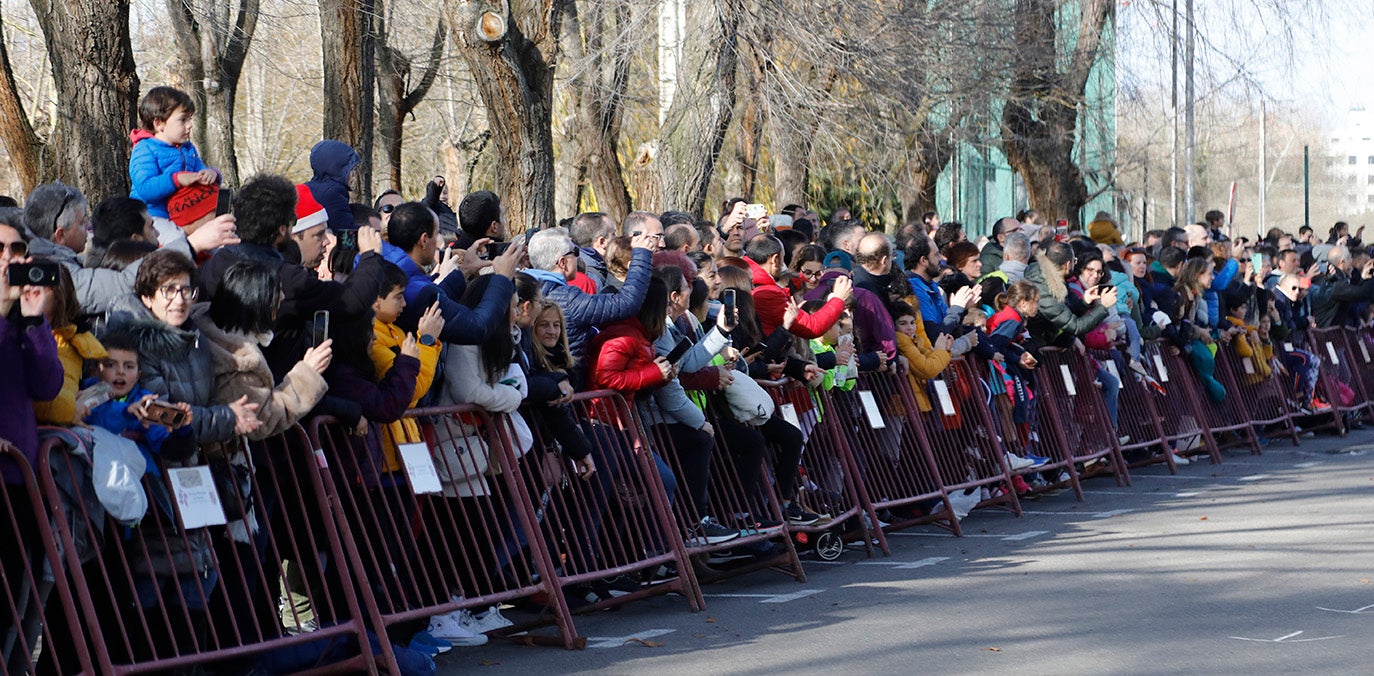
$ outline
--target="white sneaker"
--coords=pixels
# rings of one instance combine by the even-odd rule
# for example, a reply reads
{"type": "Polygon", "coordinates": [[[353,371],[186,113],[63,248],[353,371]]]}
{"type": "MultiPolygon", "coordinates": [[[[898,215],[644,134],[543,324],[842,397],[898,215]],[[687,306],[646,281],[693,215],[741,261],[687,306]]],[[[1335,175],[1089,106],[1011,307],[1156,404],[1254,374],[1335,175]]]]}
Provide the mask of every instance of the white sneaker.
{"type": "Polygon", "coordinates": [[[1173,457],[1174,463],[1177,466],[1183,466],[1191,464],[1191,460],[1185,456],[1175,453],[1173,457]]]}
{"type": "Polygon", "coordinates": [[[513,626],[513,622],[502,616],[497,606],[493,605],[479,617],[466,610],[458,611],[464,615],[460,621],[466,628],[475,633],[482,634],[513,626]]]}
{"type": "Polygon", "coordinates": [[[1009,452],[1005,454],[1007,465],[1014,471],[1029,468],[1035,466],[1035,461],[1021,457],[1015,454],[1009,452]]]}
{"type": "MultiPolygon", "coordinates": [[[[447,641],[453,645],[467,647],[485,645],[489,639],[483,634],[475,632],[453,617],[454,613],[432,616],[428,632],[436,638],[447,641]]],[[[467,611],[457,611],[462,614],[467,611]]]]}

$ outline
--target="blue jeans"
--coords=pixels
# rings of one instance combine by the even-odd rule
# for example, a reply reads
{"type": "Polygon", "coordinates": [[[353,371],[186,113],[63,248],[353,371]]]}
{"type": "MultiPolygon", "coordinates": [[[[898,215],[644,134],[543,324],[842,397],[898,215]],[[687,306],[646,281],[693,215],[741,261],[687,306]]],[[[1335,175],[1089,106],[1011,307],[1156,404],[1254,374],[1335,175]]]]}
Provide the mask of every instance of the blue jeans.
{"type": "Polygon", "coordinates": [[[1097,380],[1101,383],[1102,396],[1114,429],[1118,422],[1118,402],[1120,387],[1120,383],[1117,377],[1104,367],[1099,365],[1096,375],[1097,380]]]}

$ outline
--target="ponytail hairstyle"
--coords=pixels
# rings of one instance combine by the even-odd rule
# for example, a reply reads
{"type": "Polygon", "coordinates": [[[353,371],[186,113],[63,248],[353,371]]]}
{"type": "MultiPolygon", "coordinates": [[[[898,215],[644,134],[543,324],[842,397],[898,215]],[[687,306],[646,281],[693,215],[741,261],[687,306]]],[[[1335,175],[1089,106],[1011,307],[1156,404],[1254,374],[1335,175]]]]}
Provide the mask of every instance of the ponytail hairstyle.
{"type": "Polygon", "coordinates": [[[1031,302],[1038,303],[1040,296],[1040,292],[1034,284],[1023,280],[1012,283],[1003,293],[998,294],[995,300],[995,306],[999,311],[1009,306],[1015,309],[1021,302],[1031,302]]]}

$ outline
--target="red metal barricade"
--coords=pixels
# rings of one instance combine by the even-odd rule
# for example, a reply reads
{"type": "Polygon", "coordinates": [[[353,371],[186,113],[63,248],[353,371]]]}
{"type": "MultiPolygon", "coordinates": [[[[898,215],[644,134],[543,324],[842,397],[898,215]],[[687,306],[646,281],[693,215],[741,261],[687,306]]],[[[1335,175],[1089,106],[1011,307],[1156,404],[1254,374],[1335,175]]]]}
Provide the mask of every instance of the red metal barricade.
{"type": "Polygon", "coordinates": [[[861,373],[856,388],[848,392],[832,392],[832,399],[845,436],[854,452],[859,476],[866,487],[873,506],[884,522],[888,522],[887,530],[895,530],[923,523],[933,523],[947,528],[957,535],[962,534],[953,504],[945,493],[942,479],[919,417],[919,409],[906,374],[884,373],[861,373]]]}
{"type": "Polygon", "coordinates": [[[924,390],[931,404],[931,411],[919,415],[946,494],[953,495],[957,492],[980,491],[978,506],[1001,506],[1019,515],[1020,505],[1011,481],[1011,470],[1007,463],[1004,446],[988,405],[992,393],[987,382],[976,376],[973,364],[961,357],[953,360],[938,377],[927,382],[924,390]]]}
{"type": "Polygon", "coordinates": [[[573,649],[585,644],[576,631],[543,537],[530,537],[541,528],[518,467],[520,460],[511,440],[484,410],[472,405],[412,409],[400,422],[383,427],[374,425],[370,435],[358,436],[327,418],[314,420],[309,434],[328,476],[338,520],[352,532],[357,551],[350,561],[363,601],[378,608],[378,622],[400,643],[410,638],[399,633],[421,629],[432,618],[465,610],[480,610],[520,600],[531,614],[509,618],[515,625],[501,631],[507,635],[554,623],[561,638],[526,635],[522,641],[554,642],[573,649]]]}
{"type": "MultiPolygon", "coordinates": [[[[0,479],[0,572],[0,586],[4,591],[0,611],[6,615],[6,628],[0,636],[0,668],[7,674],[33,674],[41,668],[48,673],[95,673],[68,581],[48,514],[30,463],[20,451],[5,440],[0,440],[0,465],[21,480],[12,484],[0,479]]],[[[40,458],[49,454],[66,452],[56,440],[48,440],[40,450],[40,458]]]]}
{"type": "MultiPolygon", "coordinates": [[[[49,508],[55,519],[86,632],[101,670],[109,674],[152,672],[207,664],[278,671],[377,672],[378,660],[395,671],[390,644],[380,640],[381,655],[372,655],[366,617],[352,590],[344,549],[325,504],[305,497],[319,495],[309,446],[287,440],[304,438],[298,427],[293,432],[248,446],[215,471],[205,464],[166,463],[142,477],[149,509],[137,526],[129,529],[94,515],[84,501],[64,500],[57,477],[89,473],[90,453],[52,453],[39,466],[49,508]],[[290,561],[300,588],[295,592],[314,618],[282,617],[284,561],[290,561]]],[[[66,432],[70,444],[81,443],[66,432]]]]}
{"type": "MultiPolygon", "coordinates": [[[[1172,441],[1165,428],[1165,421],[1160,409],[1165,403],[1162,399],[1166,396],[1147,383],[1143,377],[1130,369],[1120,352],[1099,350],[1092,350],[1091,355],[1118,379],[1119,404],[1118,429],[1122,435],[1129,437],[1128,442],[1120,444],[1122,455],[1130,467],[1142,466],[1161,462],[1167,465],[1171,473],[1177,473],[1172,441]]],[[[1142,357],[1148,359],[1148,355],[1142,350],[1142,357]]],[[[1181,398],[1181,393],[1174,396],[1181,398]]]]}
{"type": "MultiPolygon", "coordinates": [[[[556,581],[577,610],[584,600],[593,608],[601,609],[652,595],[676,591],[687,597],[694,612],[705,607],[655,464],[638,433],[638,426],[621,396],[612,390],[576,394],[571,404],[564,408],[522,409],[522,417],[533,431],[533,449],[517,463],[528,493],[535,499],[536,513],[548,548],[555,561],[556,581]],[[596,472],[585,478],[577,477],[571,462],[560,454],[560,442],[581,443],[566,435],[582,435],[589,443],[596,472]],[[661,566],[681,574],[656,577],[661,566]],[[622,593],[612,596],[610,588],[622,593]]],[[[495,418],[509,439],[519,435],[508,415],[495,418]]]]}
{"type": "Polygon", "coordinates": [[[1253,454],[1261,452],[1249,417],[1239,397],[1238,387],[1224,359],[1216,359],[1213,376],[1221,384],[1227,395],[1221,402],[1213,400],[1188,359],[1182,352],[1176,354],[1173,349],[1165,348],[1161,352],[1166,369],[1171,378],[1188,380],[1212,443],[1177,449],[1180,455],[1190,456],[1195,452],[1206,451],[1214,463],[1221,462],[1220,449],[1247,445],[1253,454]]]}
{"type": "Polygon", "coordinates": [[[1362,343],[1355,343],[1349,340],[1352,332],[1342,327],[1329,327],[1308,330],[1309,350],[1320,358],[1319,392],[1322,399],[1331,406],[1331,410],[1335,415],[1334,423],[1339,433],[1344,436],[1351,421],[1361,419],[1374,422],[1374,403],[1369,398],[1360,372],[1368,369],[1360,369],[1355,356],[1362,343]]]}
{"type": "Polygon", "coordinates": [[[1039,364],[1036,371],[1038,409],[1042,417],[1040,429],[1042,442],[1059,462],[1066,462],[1070,485],[1081,501],[1082,495],[1080,479],[1102,471],[1111,471],[1118,485],[1130,485],[1130,479],[1118,445],[1118,432],[1114,427],[1104,403],[1095,371],[1090,368],[1086,357],[1075,352],[1043,347],[1039,352],[1039,364]]]}
{"type": "MultiPolygon", "coordinates": [[[[1167,342],[1160,340],[1145,343],[1142,347],[1142,363],[1163,392],[1150,387],[1151,401],[1158,416],[1157,421],[1163,433],[1162,439],[1170,452],[1167,459],[1172,471],[1176,470],[1173,454],[1186,456],[1195,453],[1206,453],[1211,463],[1220,462],[1220,454],[1207,423],[1207,418],[1202,401],[1203,395],[1196,375],[1167,342]]],[[[1123,413],[1127,412],[1123,405],[1123,413]]]]}
{"type": "Polygon", "coordinates": [[[654,424],[637,415],[650,445],[676,476],[677,490],[672,507],[687,553],[692,556],[699,580],[706,583],[771,567],[802,582],[806,579],[786,522],[781,501],[766,461],[770,460],[767,445],[757,430],[736,420],[719,393],[691,393],[706,400],[705,415],[714,432],[710,445],[703,434],[697,439],[681,425],[654,424]],[[725,541],[714,542],[705,533],[704,520],[709,519],[740,535],[725,541]]]}
{"type": "Polygon", "coordinates": [[[1273,367],[1273,361],[1265,357],[1261,345],[1253,344],[1254,335],[1246,337],[1246,344],[1251,354],[1243,357],[1238,351],[1238,344],[1234,341],[1218,352],[1217,359],[1219,365],[1224,367],[1231,380],[1228,384],[1228,397],[1235,397],[1237,402],[1244,402],[1244,407],[1252,424],[1281,428],[1295,446],[1300,445],[1288,399],[1273,367]]]}
{"type": "Polygon", "coordinates": [[[836,560],[844,551],[846,542],[861,541],[870,557],[874,555],[873,546],[876,542],[885,555],[889,552],[886,537],[876,525],[879,521],[868,496],[866,487],[859,477],[856,463],[838,418],[839,414],[826,390],[813,390],[794,380],[788,378],[778,381],[765,381],[761,383],[770,394],[784,419],[801,430],[805,441],[799,476],[799,500],[806,510],[829,517],[815,524],[788,526],[798,545],[808,546],[824,561],[836,560]]]}
{"type": "Polygon", "coordinates": [[[1352,360],[1352,370],[1363,386],[1363,392],[1368,397],[1374,397],[1374,333],[1372,328],[1348,328],[1347,333],[1347,344],[1352,360]]]}

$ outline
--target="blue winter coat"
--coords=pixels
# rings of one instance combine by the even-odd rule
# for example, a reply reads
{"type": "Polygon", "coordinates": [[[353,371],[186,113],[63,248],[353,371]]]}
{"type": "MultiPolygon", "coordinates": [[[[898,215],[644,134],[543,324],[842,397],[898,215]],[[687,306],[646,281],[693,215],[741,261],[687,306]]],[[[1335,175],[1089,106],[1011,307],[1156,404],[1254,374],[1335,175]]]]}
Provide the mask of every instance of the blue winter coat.
{"type": "Polygon", "coordinates": [[[571,354],[577,358],[579,364],[584,365],[594,361],[586,351],[597,327],[635,316],[644,300],[652,271],[652,254],[648,249],[634,248],[624,284],[616,294],[587,294],[580,289],[566,283],[558,274],[535,270],[525,271],[540,280],[542,294],[546,299],[559,305],[564,311],[571,354]]]}
{"type": "Polygon", "coordinates": [[[436,284],[402,249],[384,242],[382,255],[386,260],[398,266],[407,276],[405,291],[406,308],[395,324],[410,333],[416,330],[420,316],[437,301],[445,322],[439,337],[445,343],[472,345],[483,344],[491,334],[492,327],[510,311],[510,300],[514,292],[513,281],[502,275],[495,275],[475,310],[458,302],[467,285],[461,271],[455,271],[436,284]]]}
{"type": "Polygon", "coordinates": [[[349,204],[350,200],[347,180],[350,173],[361,161],[360,155],[350,146],[338,140],[323,140],[314,146],[310,154],[310,164],[314,174],[312,180],[306,183],[315,199],[325,208],[328,215],[328,227],[334,231],[356,228],[349,204]]]}
{"type": "Polygon", "coordinates": [[[1234,259],[1228,259],[1222,269],[1214,274],[1213,281],[1210,287],[1204,291],[1203,297],[1207,307],[1209,326],[1214,328],[1220,326],[1221,315],[1220,310],[1220,292],[1228,287],[1238,273],[1238,262],[1234,259]]]}
{"type": "Polygon", "coordinates": [[[184,172],[197,172],[207,168],[198,153],[193,143],[189,142],[177,146],[160,141],[144,129],[136,129],[129,135],[133,148],[129,163],[129,174],[131,181],[131,197],[145,202],[151,216],[168,219],[167,202],[179,187],[175,180],[176,174],[184,172]]]}

